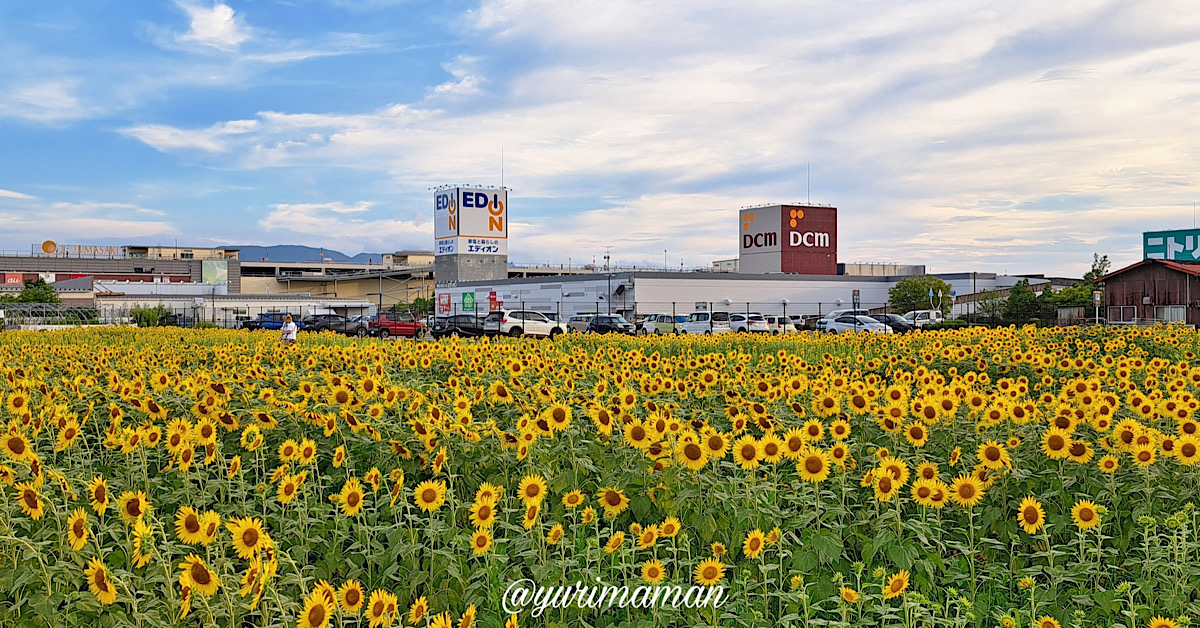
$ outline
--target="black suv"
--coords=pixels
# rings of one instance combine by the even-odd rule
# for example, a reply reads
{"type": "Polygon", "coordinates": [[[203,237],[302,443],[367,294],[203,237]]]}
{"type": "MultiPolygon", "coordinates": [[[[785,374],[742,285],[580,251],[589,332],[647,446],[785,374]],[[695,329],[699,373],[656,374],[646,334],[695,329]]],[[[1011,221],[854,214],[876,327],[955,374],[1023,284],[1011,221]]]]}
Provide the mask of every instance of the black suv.
{"type": "Polygon", "coordinates": [[[437,318],[430,333],[433,338],[440,338],[450,336],[476,337],[484,335],[483,318],[468,314],[448,316],[437,318]]]}
{"type": "Polygon", "coordinates": [[[303,329],[317,332],[328,331],[333,331],[353,336],[363,337],[367,336],[369,332],[367,320],[355,320],[336,314],[322,314],[307,317],[302,321],[303,329]]]}
{"type": "Polygon", "coordinates": [[[587,327],[587,333],[598,333],[602,334],[611,333],[616,333],[630,335],[635,335],[635,325],[621,316],[614,316],[600,315],[592,318],[587,327]]]}
{"type": "Polygon", "coordinates": [[[916,328],[912,322],[896,314],[878,314],[870,316],[875,320],[886,325],[891,328],[894,333],[903,333],[915,330],[916,328]]]}

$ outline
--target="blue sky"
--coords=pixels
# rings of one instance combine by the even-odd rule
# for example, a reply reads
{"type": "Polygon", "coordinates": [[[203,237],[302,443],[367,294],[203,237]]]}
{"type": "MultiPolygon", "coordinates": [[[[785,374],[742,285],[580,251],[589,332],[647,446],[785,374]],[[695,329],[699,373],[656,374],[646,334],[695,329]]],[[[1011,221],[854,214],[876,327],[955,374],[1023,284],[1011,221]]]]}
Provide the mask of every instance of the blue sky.
{"type": "Polygon", "coordinates": [[[138,2],[87,0],[40,3],[21,0],[0,8],[0,250],[25,250],[47,238],[69,243],[308,244],[354,253],[432,246],[432,187],[443,183],[500,185],[510,186],[510,260],[531,263],[591,261],[611,245],[616,264],[659,266],[666,248],[671,264],[702,265],[737,253],[737,210],[744,205],[808,200],[815,202],[838,206],[840,260],[925,263],[934,271],[980,270],[1081,275],[1097,250],[1119,265],[1140,258],[1140,231],[1193,226],[1193,203],[1200,198],[1200,14],[1188,1],[1041,1],[919,0],[909,2],[532,0],[293,0],[138,2]]]}

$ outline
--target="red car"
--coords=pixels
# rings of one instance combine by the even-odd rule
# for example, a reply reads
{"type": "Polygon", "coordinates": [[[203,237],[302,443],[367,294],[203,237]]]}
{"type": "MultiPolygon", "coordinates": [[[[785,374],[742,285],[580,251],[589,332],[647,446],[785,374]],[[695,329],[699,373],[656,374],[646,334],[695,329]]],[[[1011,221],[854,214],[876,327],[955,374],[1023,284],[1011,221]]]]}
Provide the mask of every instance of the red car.
{"type": "Polygon", "coordinates": [[[405,312],[381,312],[369,322],[369,333],[382,339],[386,339],[392,336],[401,336],[413,338],[422,337],[426,331],[424,323],[418,321],[413,314],[405,312]]]}

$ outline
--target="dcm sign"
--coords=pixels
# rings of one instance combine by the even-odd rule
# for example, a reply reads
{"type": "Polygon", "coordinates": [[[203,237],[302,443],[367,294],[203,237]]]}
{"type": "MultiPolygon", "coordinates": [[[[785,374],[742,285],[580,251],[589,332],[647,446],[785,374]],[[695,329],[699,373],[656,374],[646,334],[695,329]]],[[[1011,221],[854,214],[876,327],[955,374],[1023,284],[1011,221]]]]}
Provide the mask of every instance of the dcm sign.
{"type": "Polygon", "coordinates": [[[740,210],[739,223],[740,243],[739,272],[752,274],[765,273],[792,273],[833,275],[837,274],[836,247],[837,209],[830,207],[778,205],[740,210]]]}

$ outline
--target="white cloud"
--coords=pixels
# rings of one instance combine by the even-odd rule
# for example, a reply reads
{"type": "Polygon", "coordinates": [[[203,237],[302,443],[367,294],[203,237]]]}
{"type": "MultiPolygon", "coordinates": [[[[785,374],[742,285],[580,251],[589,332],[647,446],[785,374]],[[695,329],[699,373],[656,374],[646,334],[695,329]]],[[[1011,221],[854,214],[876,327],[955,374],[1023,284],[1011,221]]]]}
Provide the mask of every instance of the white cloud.
{"type": "Polygon", "coordinates": [[[253,120],[237,120],[215,124],[206,129],[196,130],[186,130],[166,125],[143,125],[119,129],[120,133],[132,137],[161,151],[191,149],[209,152],[222,152],[228,150],[229,144],[228,140],[232,137],[249,133],[255,129],[257,122],[253,120]]]}
{"type": "Polygon", "coordinates": [[[394,250],[407,243],[431,241],[433,232],[432,219],[422,222],[361,216],[371,212],[377,203],[366,201],[360,201],[350,205],[340,202],[314,203],[284,203],[272,205],[269,213],[259,221],[258,226],[273,236],[277,241],[327,247],[345,251],[379,251],[394,250]]]}
{"type": "Polygon", "coordinates": [[[78,95],[79,81],[70,78],[48,79],[29,78],[17,80],[6,89],[0,91],[0,118],[13,117],[44,124],[75,120],[89,116],[91,112],[78,95]]]}
{"type": "MultiPolygon", "coordinates": [[[[804,196],[806,169],[813,163],[813,200],[839,205],[841,259],[927,263],[936,271],[985,266],[1038,272],[1043,264],[1081,273],[1093,250],[1123,250],[1142,228],[1167,227],[1199,195],[1195,75],[1200,74],[1200,15],[1169,1],[1070,0],[1049,4],[1032,0],[998,4],[984,0],[832,3],[801,7],[783,0],[745,3],[732,12],[722,0],[650,3],[634,1],[486,0],[467,17],[486,46],[444,64],[453,80],[430,86],[423,101],[390,104],[365,113],[260,112],[243,132],[228,133],[219,124],[199,131],[164,127],[130,135],[163,151],[197,147],[214,153],[223,167],[351,168],[374,173],[391,187],[415,190],[443,182],[497,182],[501,147],[513,195],[514,255],[559,255],[607,241],[617,254],[653,260],[666,248],[692,260],[735,255],[736,208],[761,201],[792,201],[804,196]],[[592,210],[534,221],[519,216],[523,200],[592,199],[612,196],[611,206],[575,202],[592,210]]],[[[291,215],[300,224],[336,227],[329,208],[291,215]]],[[[384,221],[397,235],[416,232],[384,221]]]]}
{"type": "Polygon", "coordinates": [[[6,198],[27,200],[31,200],[36,197],[14,191],[4,189],[0,189],[0,198],[6,198]]]}
{"type": "Polygon", "coordinates": [[[3,226],[7,241],[13,243],[34,243],[49,239],[90,243],[114,242],[127,245],[131,239],[176,235],[180,232],[172,222],[158,219],[166,215],[163,211],[120,202],[105,202],[85,201],[80,202],[25,203],[20,207],[7,207],[0,202],[0,222],[3,226]],[[147,215],[156,219],[146,219],[147,215]]]}
{"type": "Polygon", "coordinates": [[[177,42],[188,44],[196,44],[224,51],[236,51],[241,44],[251,38],[246,26],[236,17],[233,9],[224,3],[216,2],[209,8],[198,4],[179,2],[178,4],[190,17],[190,31],[177,36],[177,42]]]}

